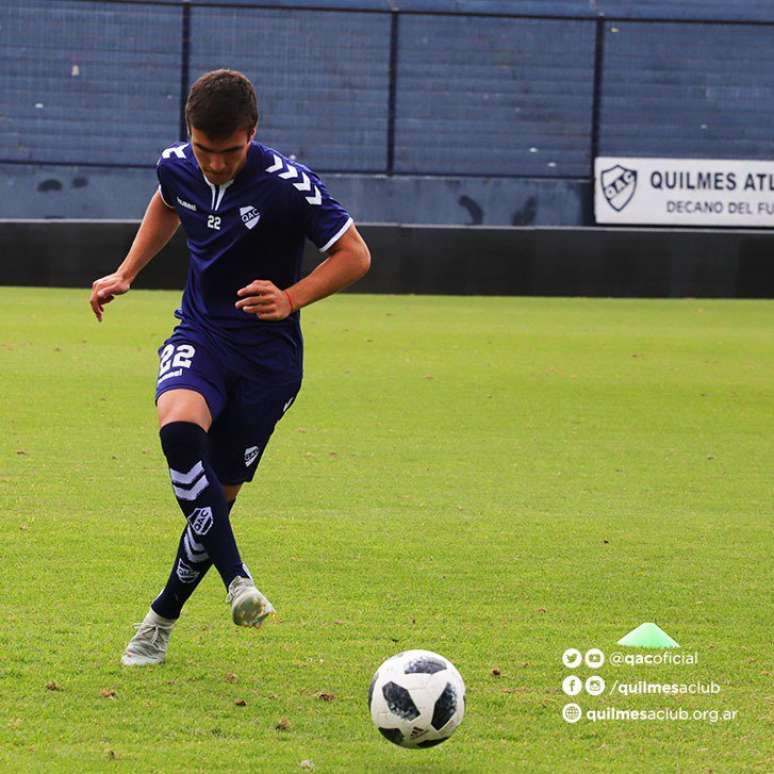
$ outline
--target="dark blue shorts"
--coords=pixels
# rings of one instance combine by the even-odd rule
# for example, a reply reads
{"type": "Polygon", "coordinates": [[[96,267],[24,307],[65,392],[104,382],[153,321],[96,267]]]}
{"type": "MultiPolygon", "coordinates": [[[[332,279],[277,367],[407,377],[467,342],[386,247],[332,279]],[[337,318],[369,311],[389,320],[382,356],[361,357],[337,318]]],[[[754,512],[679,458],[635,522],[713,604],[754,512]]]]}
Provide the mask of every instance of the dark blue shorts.
{"type": "Polygon", "coordinates": [[[219,348],[211,336],[191,325],[180,324],[159,350],[160,363],[155,398],[172,389],[190,389],[205,397],[213,420],[209,433],[213,468],[222,484],[238,484],[251,481],[276,424],[295,400],[301,386],[301,379],[294,374],[285,384],[273,374],[270,378],[248,378],[233,354],[219,348]]]}

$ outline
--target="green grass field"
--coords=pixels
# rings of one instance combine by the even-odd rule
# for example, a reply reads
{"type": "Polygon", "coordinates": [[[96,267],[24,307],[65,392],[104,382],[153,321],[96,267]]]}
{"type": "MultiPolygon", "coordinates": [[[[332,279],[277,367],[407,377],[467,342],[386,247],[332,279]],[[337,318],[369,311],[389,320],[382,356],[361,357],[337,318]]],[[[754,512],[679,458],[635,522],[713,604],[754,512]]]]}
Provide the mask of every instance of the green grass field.
{"type": "Polygon", "coordinates": [[[163,667],[129,670],[118,665],[123,647],[167,576],[182,524],[158,442],[153,401],[157,348],[171,329],[178,293],[134,291],[109,306],[101,326],[91,317],[86,291],[1,288],[0,295],[1,452],[0,457],[0,771],[293,772],[310,759],[318,772],[715,772],[772,770],[772,493],[774,348],[772,302],[341,296],[305,309],[306,380],[298,401],[280,424],[253,484],[244,490],[232,516],[243,556],[279,614],[258,632],[232,626],[221,582],[212,571],[184,611],[163,667]],[[599,671],[606,681],[711,682],[721,687],[719,695],[577,697],[585,708],[737,710],[733,720],[563,722],[563,650],[601,648],[610,658],[618,638],[645,621],[655,621],[699,660],[698,665],[605,666],[599,671]],[[467,719],[448,743],[428,750],[403,751],[381,738],[368,717],[365,691],[382,659],[412,646],[436,650],[455,662],[468,684],[467,719]]]}

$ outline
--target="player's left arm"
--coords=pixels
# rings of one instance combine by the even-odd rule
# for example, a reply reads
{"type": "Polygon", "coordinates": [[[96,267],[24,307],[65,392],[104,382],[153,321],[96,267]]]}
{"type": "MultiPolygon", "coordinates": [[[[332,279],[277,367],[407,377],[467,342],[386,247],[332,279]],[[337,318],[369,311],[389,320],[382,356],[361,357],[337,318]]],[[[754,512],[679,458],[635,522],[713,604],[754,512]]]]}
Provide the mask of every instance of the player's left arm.
{"type": "Polygon", "coordinates": [[[234,305],[247,313],[256,314],[261,320],[282,320],[298,309],[328,296],[350,285],[365,275],[370,267],[370,251],[353,223],[347,230],[327,251],[326,258],[311,273],[289,288],[279,289],[271,281],[258,279],[238,291],[239,300],[234,305]]]}

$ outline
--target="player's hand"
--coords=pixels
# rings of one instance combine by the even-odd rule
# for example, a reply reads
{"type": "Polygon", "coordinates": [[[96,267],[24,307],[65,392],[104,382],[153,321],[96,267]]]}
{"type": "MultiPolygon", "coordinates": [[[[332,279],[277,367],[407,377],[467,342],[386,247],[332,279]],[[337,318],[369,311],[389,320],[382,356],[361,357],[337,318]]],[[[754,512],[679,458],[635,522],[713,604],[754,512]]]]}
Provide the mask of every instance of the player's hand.
{"type": "Polygon", "coordinates": [[[249,314],[253,314],[262,320],[282,320],[289,316],[294,310],[287,292],[279,289],[269,280],[256,280],[248,285],[238,290],[237,294],[240,299],[236,302],[235,307],[249,314]]]}
{"type": "Polygon", "coordinates": [[[97,280],[92,283],[92,289],[90,299],[90,305],[98,321],[102,321],[104,305],[112,301],[115,296],[126,293],[130,289],[131,284],[124,275],[117,273],[113,273],[97,280]]]}

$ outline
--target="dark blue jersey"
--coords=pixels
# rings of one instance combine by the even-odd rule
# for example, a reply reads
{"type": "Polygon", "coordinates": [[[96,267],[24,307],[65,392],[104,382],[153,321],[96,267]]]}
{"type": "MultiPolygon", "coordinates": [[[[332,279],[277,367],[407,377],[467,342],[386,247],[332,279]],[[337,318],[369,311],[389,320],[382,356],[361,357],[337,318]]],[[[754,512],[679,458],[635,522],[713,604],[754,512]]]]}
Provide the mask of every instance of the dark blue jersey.
{"type": "Polygon", "coordinates": [[[329,193],[318,177],[308,168],[255,141],[249,148],[245,165],[232,181],[218,186],[205,179],[189,144],[179,144],[164,150],[157,166],[160,193],[166,205],[176,210],[187,237],[191,260],[179,315],[185,323],[201,326],[223,347],[237,351],[257,366],[271,371],[300,370],[301,340],[298,312],[281,321],[263,321],[234,307],[238,290],[256,279],[270,280],[282,290],[299,281],[305,238],[309,239],[324,253],[353,223],[348,213],[329,193]]]}

